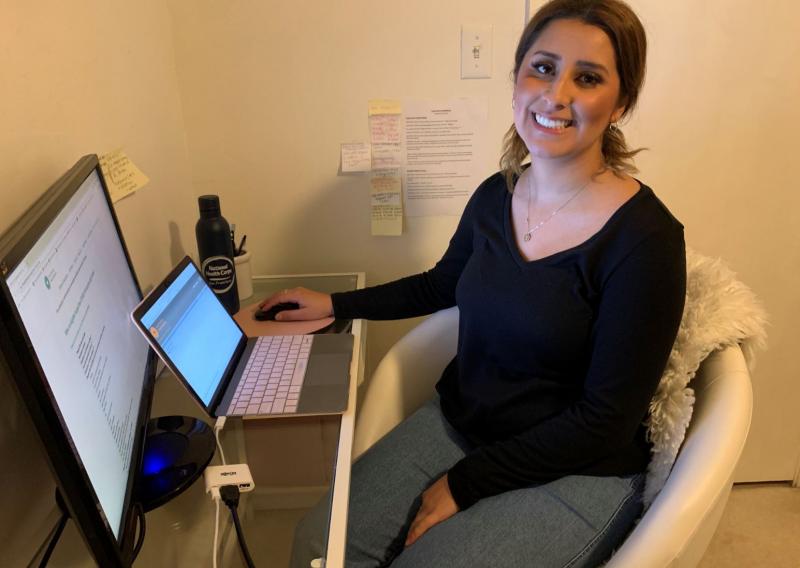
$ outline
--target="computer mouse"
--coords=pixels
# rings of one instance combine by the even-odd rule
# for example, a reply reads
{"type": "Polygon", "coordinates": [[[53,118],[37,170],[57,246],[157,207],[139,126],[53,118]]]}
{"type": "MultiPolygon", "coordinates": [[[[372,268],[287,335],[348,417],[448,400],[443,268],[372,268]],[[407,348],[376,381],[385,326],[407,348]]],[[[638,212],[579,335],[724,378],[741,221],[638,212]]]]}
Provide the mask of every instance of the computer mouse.
{"type": "Polygon", "coordinates": [[[277,313],[282,311],[299,309],[299,304],[291,302],[277,304],[266,310],[260,309],[254,312],[254,319],[261,321],[274,321],[277,313]]]}

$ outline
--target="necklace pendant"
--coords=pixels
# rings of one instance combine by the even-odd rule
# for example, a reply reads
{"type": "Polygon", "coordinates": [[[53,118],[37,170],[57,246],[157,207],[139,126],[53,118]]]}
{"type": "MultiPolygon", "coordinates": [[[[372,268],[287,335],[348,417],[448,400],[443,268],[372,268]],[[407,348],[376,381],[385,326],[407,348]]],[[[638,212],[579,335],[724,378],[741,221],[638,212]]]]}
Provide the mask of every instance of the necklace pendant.
{"type": "Polygon", "coordinates": [[[531,239],[532,238],[530,233],[525,233],[527,234],[524,234],[523,240],[526,242],[530,241],[531,239]]]}

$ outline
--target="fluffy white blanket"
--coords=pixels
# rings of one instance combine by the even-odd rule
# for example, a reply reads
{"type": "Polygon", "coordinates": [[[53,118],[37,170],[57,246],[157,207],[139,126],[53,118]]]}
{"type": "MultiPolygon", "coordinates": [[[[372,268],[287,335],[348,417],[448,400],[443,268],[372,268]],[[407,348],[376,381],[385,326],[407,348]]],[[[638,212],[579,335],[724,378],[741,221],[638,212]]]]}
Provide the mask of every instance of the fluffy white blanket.
{"type": "Polygon", "coordinates": [[[653,444],[652,455],[648,470],[644,495],[645,508],[649,507],[665,483],[676,457],[692,414],[694,391],[688,386],[702,362],[712,351],[734,344],[741,345],[748,367],[752,370],[755,363],[755,351],[766,346],[766,312],[753,292],[738,280],[735,275],[721,260],[709,258],[687,248],[687,291],[684,312],[675,343],[659,386],[650,406],[650,413],[647,420],[648,434],[653,444]]]}

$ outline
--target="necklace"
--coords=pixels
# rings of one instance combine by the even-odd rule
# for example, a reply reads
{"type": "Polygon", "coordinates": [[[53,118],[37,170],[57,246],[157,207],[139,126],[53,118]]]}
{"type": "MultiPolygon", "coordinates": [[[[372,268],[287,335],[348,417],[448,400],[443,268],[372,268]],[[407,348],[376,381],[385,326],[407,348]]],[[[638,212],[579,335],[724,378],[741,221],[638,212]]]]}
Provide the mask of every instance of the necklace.
{"type": "Polygon", "coordinates": [[[526,215],[526,225],[528,230],[523,233],[523,239],[526,243],[531,240],[534,233],[540,229],[556,215],[560,211],[568,205],[572,201],[589,185],[591,178],[588,180],[561,205],[550,213],[547,217],[531,228],[530,223],[530,206],[531,200],[532,174],[528,184],[528,195],[526,215]]]}

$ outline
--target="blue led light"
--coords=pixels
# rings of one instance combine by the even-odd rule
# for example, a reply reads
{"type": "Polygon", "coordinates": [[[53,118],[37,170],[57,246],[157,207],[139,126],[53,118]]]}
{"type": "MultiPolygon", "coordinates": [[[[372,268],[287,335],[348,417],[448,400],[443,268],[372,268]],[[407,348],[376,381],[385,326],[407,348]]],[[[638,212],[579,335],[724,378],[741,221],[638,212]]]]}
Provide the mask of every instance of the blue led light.
{"type": "Polygon", "coordinates": [[[143,471],[144,475],[157,475],[172,465],[172,460],[164,453],[156,451],[150,451],[145,453],[143,461],[143,471]]]}

